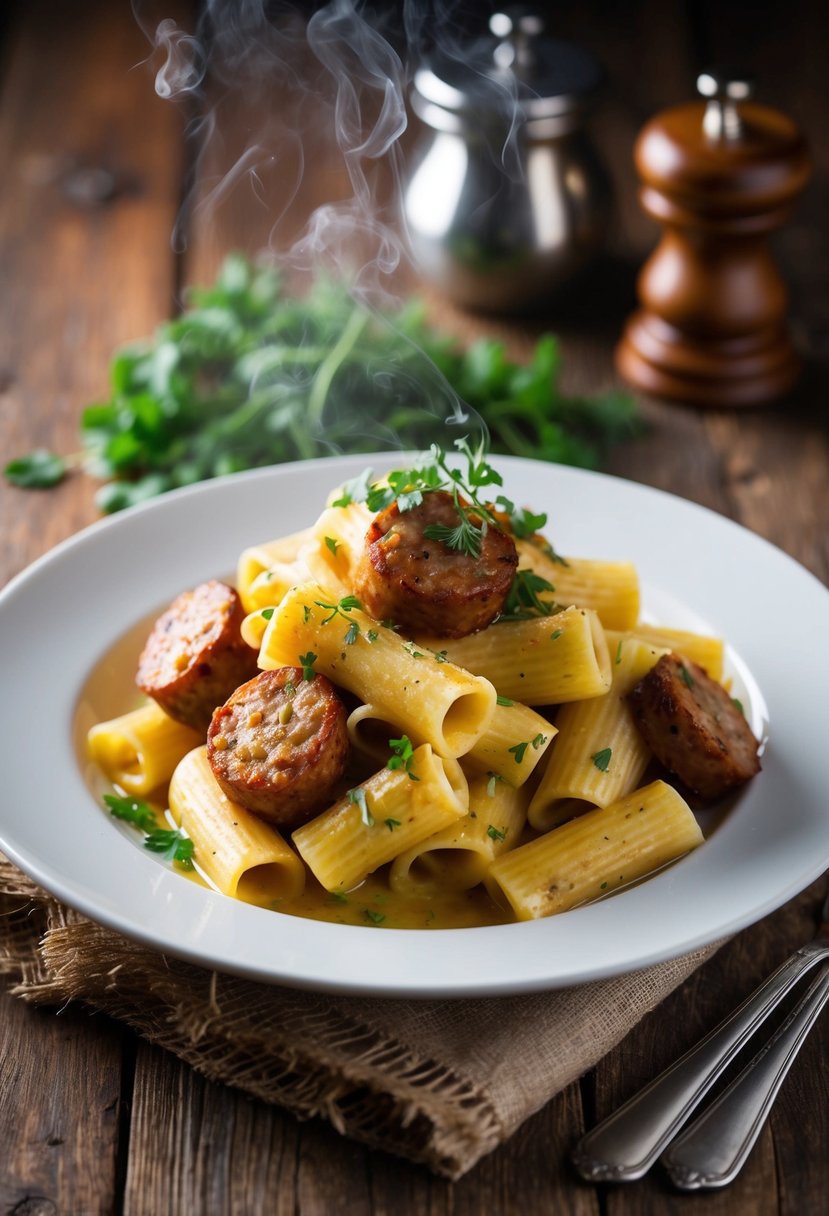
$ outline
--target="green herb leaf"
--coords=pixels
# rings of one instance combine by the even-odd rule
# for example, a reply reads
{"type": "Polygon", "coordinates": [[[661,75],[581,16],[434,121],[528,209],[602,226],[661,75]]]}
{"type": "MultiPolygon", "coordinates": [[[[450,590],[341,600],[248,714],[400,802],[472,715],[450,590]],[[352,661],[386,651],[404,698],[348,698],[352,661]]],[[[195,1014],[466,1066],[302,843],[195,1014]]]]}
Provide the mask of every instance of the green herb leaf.
{"type": "Polygon", "coordinates": [[[47,489],[56,486],[65,477],[67,470],[66,463],[62,457],[43,449],[37,449],[26,456],[14,459],[5,465],[4,474],[8,481],[22,488],[37,489],[47,489]]]}
{"type": "Polygon", "coordinates": [[[612,749],[607,747],[596,752],[590,757],[595,767],[602,772],[607,772],[609,767],[610,762],[612,755],[612,749]]]}
{"type": "Polygon", "coordinates": [[[387,827],[389,831],[395,831],[393,830],[401,825],[401,821],[391,817],[384,819],[384,822],[387,827]]]}
{"type": "Polygon", "coordinates": [[[360,625],[354,620],[349,626],[344,636],[345,645],[353,645],[356,641],[360,633],[360,625]]]}
{"type": "Polygon", "coordinates": [[[689,690],[694,688],[695,683],[694,678],[684,664],[680,664],[679,669],[679,673],[680,677],[689,690]]]}
{"type": "Polygon", "coordinates": [[[325,536],[324,539],[326,546],[333,555],[336,555],[339,543],[336,539],[329,536],[325,536]]]}
{"type": "Polygon", "coordinates": [[[403,769],[412,781],[421,780],[412,770],[414,758],[414,748],[408,736],[403,735],[400,739],[389,739],[389,746],[393,754],[389,759],[386,766],[389,770],[395,771],[403,769]]]}
{"type": "Polygon", "coordinates": [[[552,593],[555,589],[551,583],[527,568],[516,571],[499,621],[515,621],[550,615],[559,610],[554,601],[540,598],[543,593],[552,593]]]}
{"type": "Polygon", "coordinates": [[[148,804],[134,799],[109,794],[105,794],[102,799],[112,815],[146,832],[154,831],[158,826],[158,816],[148,804]]]}
{"type": "Polygon", "coordinates": [[[742,702],[739,698],[733,697],[731,699],[732,702],[741,714],[745,715],[744,707],[742,702]]]}
{"type": "Polygon", "coordinates": [[[496,705],[503,707],[510,707],[514,706],[514,701],[504,696],[498,695],[496,698],[496,705]]]}
{"type": "Polygon", "coordinates": [[[312,681],[315,677],[314,664],[318,657],[314,652],[310,651],[305,654],[299,656],[299,664],[302,668],[303,678],[307,681],[312,681]]]}
{"type": "Polygon", "coordinates": [[[275,610],[274,607],[268,607],[261,610],[261,616],[266,620],[270,620],[273,615],[275,610]]]}
{"type": "Polygon", "coordinates": [[[375,925],[382,924],[386,919],[386,915],[373,909],[364,908],[363,911],[365,918],[375,925]]]}
{"type": "Polygon", "coordinates": [[[508,748],[508,752],[514,755],[515,762],[519,765],[522,761],[525,753],[530,744],[528,740],[517,744],[512,747],[508,748]]]}
{"type": "Polygon", "coordinates": [[[618,643],[616,652],[615,657],[615,664],[618,665],[621,663],[623,641],[624,640],[620,638],[618,643]]]}
{"type": "Polygon", "coordinates": [[[347,798],[349,803],[359,807],[363,824],[368,827],[374,826],[375,821],[368,808],[366,794],[364,790],[360,786],[347,791],[347,798]]]}
{"type": "Polygon", "coordinates": [[[533,749],[537,750],[547,742],[547,736],[539,732],[531,741],[533,749]]]}
{"type": "Polygon", "coordinates": [[[487,836],[496,841],[503,841],[506,836],[506,830],[498,829],[491,824],[489,824],[487,828],[487,836]]]}

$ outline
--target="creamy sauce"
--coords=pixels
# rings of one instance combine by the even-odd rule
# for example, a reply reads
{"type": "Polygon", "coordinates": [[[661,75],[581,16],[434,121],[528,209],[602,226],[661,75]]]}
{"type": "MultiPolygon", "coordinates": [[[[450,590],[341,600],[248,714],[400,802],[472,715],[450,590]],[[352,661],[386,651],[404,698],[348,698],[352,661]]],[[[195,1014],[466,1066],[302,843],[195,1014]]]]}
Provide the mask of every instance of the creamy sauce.
{"type": "MultiPolygon", "coordinates": [[[[309,873],[302,896],[289,900],[273,900],[267,890],[257,890],[254,877],[246,884],[245,901],[288,915],[369,928],[430,929],[461,928],[506,923],[515,919],[496,905],[481,886],[467,892],[451,892],[415,898],[399,896],[388,887],[385,868],[368,877],[358,888],[345,895],[330,895],[309,873]]],[[[86,783],[105,815],[102,796],[113,788],[87,755],[87,733],[93,725],[135,709],[145,701],[133,684],[138,657],[155,618],[155,614],[133,626],[101,657],[82,688],[74,716],[73,739],[78,761],[86,783]]],[[[160,826],[171,826],[165,822],[166,790],[161,789],[145,800],[157,811],[160,826]]],[[[205,886],[212,885],[196,871],[176,870],[182,877],[205,886]]],[[[140,833],[128,829],[140,848],[140,833]]]]}

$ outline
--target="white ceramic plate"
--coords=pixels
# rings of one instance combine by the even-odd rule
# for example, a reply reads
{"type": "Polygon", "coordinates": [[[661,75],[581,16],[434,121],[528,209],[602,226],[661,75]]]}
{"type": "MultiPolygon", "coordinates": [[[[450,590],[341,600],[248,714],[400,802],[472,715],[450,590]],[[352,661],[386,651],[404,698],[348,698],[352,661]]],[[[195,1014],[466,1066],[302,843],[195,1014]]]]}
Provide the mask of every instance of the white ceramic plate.
{"type": "Polygon", "coordinates": [[[669,624],[707,627],[732,643],[737,692],[746,698],[755,730],[769,722],[763,769],[700,849],[640,886],[545,921],[472,929],[425,931],[350,927],[294,918],[235,902],[190,882],[141,849],[102,811],[85,783],[73,746],[72,725],[79,691],[98,660],[130,626],[197,582],[232,571],[242,548],[310,524],[331,488],[370,464],[379,471],[395,462],[387,455],[318,461],[243,474],[181,491],[97,524],[53,550],[10,584],[0,596],[3,695],[0,705],[5,784],[0,817],[0,848],[46,889],[97,921],[178,957],[253,978],[315,989],[394,996],[495,995],[563,986],[629,971],[701,946],[757,920],[799,892],[829,864],[829,807],[825,761],[829,701],[828,592],[814,577],[773,546],[722,517],[664,493],[609,477],[535,462],[498,459],[510,497],[550,514],[549,533],[561,552],[636,561],[644,584],[646,608],[669,624]]]}

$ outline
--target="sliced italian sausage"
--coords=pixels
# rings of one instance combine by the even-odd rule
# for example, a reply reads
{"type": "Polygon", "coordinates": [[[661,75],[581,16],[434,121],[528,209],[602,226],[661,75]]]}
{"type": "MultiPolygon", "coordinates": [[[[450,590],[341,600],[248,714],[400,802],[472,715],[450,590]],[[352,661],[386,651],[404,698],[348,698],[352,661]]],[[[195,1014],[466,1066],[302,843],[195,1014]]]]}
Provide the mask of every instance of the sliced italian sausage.
{"type": "Polygon", "coordinates": [[[296,828],[333,802],[333,792],[345,769],[349,748],[345,709],[329,680],[318,674],[311,681],[304,679],[302,668],[285,667],[262,672],[235,691],[225,705],[215,711],[207,734],[208,759],[219,784],[228,797],[287,832],[296,828]]]}
{"type": "Polygon", "coordinates": [[[672,653],[661,657],[657,663],[629,694],[628,702],[638,729],[658,760],[679,778],[688,789],[707,801],[717,800],[759,771],[758,744],[743,714],[723,687],[709,677],[703,668],[672,653]]]}
{"type": "Polygon", "coordinates": [[[443,490],[426,493],[420,505],[401,513],[396,503],[377,514],[367,533],[365,549],[354,571],[355,592],[371,615],[380,620],[392,619],[406,634],[425,633],[448,638],[462,637],[488,626],[503,608],[519,561],[512,538],[496,527],[488,526],[482,539],[479,556],[473,557],[423,534],[431,526],[456,529],[461,521],[451,495],[443,490]]]}
{"type": "Polygon", "coordinates": [[[225,701],[233,690],[257,671],[257,653],[243,641],[240,632],[245,611],[234,588],[212,579],[178,596],[155,623],[139,659],[136,681],[139,688],[153,699],[173,718],[200,731],[206,731],[214,709],[225,701]]]}

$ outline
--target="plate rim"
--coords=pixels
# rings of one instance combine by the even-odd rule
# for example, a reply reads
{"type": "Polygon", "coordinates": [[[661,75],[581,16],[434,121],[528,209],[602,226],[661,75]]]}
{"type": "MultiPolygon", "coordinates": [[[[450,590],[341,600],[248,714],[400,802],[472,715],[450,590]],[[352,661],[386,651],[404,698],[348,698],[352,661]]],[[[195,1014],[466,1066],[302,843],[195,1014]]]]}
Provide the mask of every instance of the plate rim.
{"type": "MultiPolygon", "coordinates": [[[[714,936],[709,930],[686,934],[680,943],[638,952],[620,966],[606,962],[558,974],[527,974],[522,981],[485,974],[480,968],[473,980],[445,974],[424,980],[397,974],[393,979],[367,976],[327,978],[325,974],[274,972],[272,965],[257,965],[255,961],[238,963],[203,942],[195,946],[172,940],[158,927],[146,928],[102,905],[77,877],[62,876],[8,835],[4,813],[0,809],[0,849],[31,878],[84,915],[150,947],[194,963],[265,982],[328,992],[412,998],[490,996],[544,990],[607,978],[661,962],[712,943],[756,921],[789,900],[822,872],[829,862],[829,832],[827,828],[826,850],[746,912],[725,917],[714,936]]],[[[46,574],[47,579],[76,550],[98,543],[96,537],[142,526],[140,521],[179,511],[176,504],[224,494],[244,496],[244,487],[304,475],[314,478],[330,471],[344,470],[410,459],[412,454],[367,452],[349,456],[326,457],[246,472],[187,487],[91,524],[61,542],[12,578],[0,592],[0,627],[4,624],[6,605],[46,574]]],[[[506,478],[529,465],[578,484],[602,486],[641,502],[668,501],[671,510],[687,511],[694,520],[707,520],[710,526],[782,566],[829,603],[829,591],[817,577],[778,547],[735,521],[691,500],[610,474],[512,457],[491,457],[506,478]]],[[[416,937],[432,943],[436,938],[451,940],[459,935],[473,947],[473,938],[486,934],[494,950],[512,942],[510,936],[521,932],[528,943],[557,936],[545,927],[557,919],[466,929],[426,930],[383,929],[379,935],[369,927],[322,925],[338,935],[367,935],[379,942],[416,937]]],[[[195,886],[168,872],[125,841],[147,876],[169,898],[169,880],[185,884],[206,898],[245,912],[241,914],[240,927],[244,932],[249,913],[270,917],[281,914],[256,909],[195,886]],[[158,870],[168,877],[158,884],[158,870]]],[[[697,851],[666,872],[667,876],[684,866],[692,866],[705,850],[697,851]]],[[[600,903],[575,910],[586,921],[595,920],[600,903]]],[[[112,827],[86,791],[102,826],[112,827]]],[[[370,951],[388,959],[392,949],[384,947],[370,951]]],[[[614,906],[632,892],[614,895],[614,906]]],[[[304,926],[320,926],[322,922],[298,921],[304,926]]],[[[319,929],[310,933],[312,939],[319,936],[319,929]]],[[[336,472],[329,483],[336,484],[336,472]]],[[[121,632],[130,624],[122,622],[121,632]]],[[[252,535],[249,544],[259,541],[252,535]]]]}

